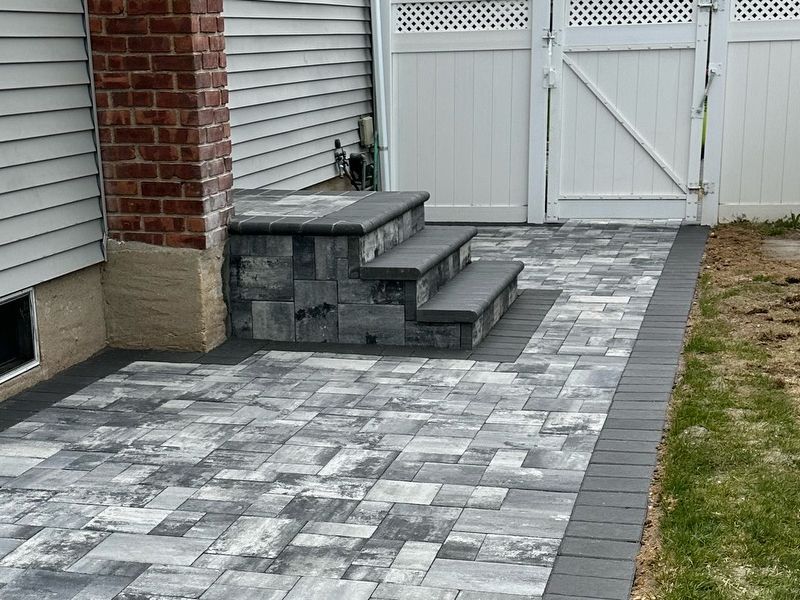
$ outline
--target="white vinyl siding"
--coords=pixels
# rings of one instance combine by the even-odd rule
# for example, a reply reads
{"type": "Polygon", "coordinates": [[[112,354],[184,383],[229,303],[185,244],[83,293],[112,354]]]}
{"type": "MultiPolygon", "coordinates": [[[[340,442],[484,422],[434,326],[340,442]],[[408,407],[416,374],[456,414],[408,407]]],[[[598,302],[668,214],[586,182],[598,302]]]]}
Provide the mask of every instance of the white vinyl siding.
{"type": "Polygon", "coordinates": [[[304,0],[298,1],[226,0],[224,8],[232,132],[234,185],[238,188],[276,187],[301,188],[319,183],[336,176],[333,160],[334,140],[338,138],[348,152],[359,151],[357,125],[359,116],[372,113],[371,38],[369,0],[304,0]]]}
{"type": "Polygon", "coordinates": [[[81,0],[5,0],[0,7],[0,297],[102,261],[104,225],[97,163],[96,140],[83,5],[81,0]]]}

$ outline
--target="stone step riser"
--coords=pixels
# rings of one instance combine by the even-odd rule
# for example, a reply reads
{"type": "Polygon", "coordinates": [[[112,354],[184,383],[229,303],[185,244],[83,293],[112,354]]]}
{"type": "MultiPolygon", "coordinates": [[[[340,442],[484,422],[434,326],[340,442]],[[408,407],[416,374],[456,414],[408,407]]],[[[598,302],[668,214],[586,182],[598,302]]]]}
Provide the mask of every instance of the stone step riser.
{"type": "Polygon", "coordinates": [[[363,280],[352,277],[359,270],[351,266],[352,239],[346,237],[268,236],[232,236],[230,247],[230,299],[232,331],[236,337],[282,341],[401,345],[467,349],[475,348],[516,297],[516,282],[500,295],[476,323],[416,323],[416,310],[470,263],[470,242],[466,243],[416,281],[363,280]]]}
{"type": "Polygon", "coordinates": [[[352,236],[349,240],[351,265],[363,265],[395,247],[424,229],[425,225],[424,207],[420,205],[406,212],[376,229],[362,236],[352,236]]]}
{"type": "Polygon", "coordinates": [[[516,297],[516,280],[507,289],[488,286],[485,300],[481,300],[480,284],[477,296],[483,312],[473,312],[469,323],[460,321],[461,314],[451,322],[417,322],[418,308],[427,303],[471,263],[470,240],[476,233],[474,228],[432,228],[425,233],[424,195],[410,193],[397,195],[397,205],[385,195],[347,205],[337,213],[296,224],[297,217],[256,216],[243,218],[232,229],[228,256],[230,324],[235,337],[277,341],[422,346],[449,349],[471,349],[479,343],[516,297]],[[403,244],[402,250],[376,259],[403,244]]]}
{"type": "Polygon", "coordinates": [[[433,297],[440,288],[453,278],[471,262],[470,242],[467,242],[456,251],[449,255],[435,267],[427,272],[417,280],[405,282],[406,296],[406,319],[411,320],[416,320],[416,309],[433,297]]]}
{"type": "Polygon", "coordinates": [[[507,311],[519,295],[516,278],[493,302],[490,306],[475,323],[467,324],[462,324],[461,347],[464,349],[474,349],[485,338],[494,326],[507,311]]]}

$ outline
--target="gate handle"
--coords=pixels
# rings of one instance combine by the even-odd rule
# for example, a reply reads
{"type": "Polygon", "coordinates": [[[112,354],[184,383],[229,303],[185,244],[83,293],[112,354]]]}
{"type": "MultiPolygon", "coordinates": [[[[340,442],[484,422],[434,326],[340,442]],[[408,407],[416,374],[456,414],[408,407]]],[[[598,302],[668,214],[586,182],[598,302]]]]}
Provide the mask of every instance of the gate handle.
{"type": "Polygon", "coordinates": [[[693,110],[693,116],[698,119],[704,115],[706,102],[708,98],[711,86],[716,77],[720,74],[721,66],[717,64],[709,65],[709,70],[708,77],[703,96],[699,104],[693,110]]]}

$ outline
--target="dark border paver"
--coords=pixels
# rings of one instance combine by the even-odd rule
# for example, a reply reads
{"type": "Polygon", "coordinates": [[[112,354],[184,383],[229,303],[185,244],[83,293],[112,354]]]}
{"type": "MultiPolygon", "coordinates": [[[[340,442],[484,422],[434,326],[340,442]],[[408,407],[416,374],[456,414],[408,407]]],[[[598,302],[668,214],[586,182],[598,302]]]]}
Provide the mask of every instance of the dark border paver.
{"type": "Polygon", "coordinates": [[[624,600],[629,598],[635,573],[635,561],[644,527],[649,487],[666,418],[667,403],[671,394],[683,345],[683,339],[708,234],[708,228],[696,226],[681,226],[646,311],[629,359],[620,379],[580,489],[553,571],[546,588],[543,600],[624,600]]]}

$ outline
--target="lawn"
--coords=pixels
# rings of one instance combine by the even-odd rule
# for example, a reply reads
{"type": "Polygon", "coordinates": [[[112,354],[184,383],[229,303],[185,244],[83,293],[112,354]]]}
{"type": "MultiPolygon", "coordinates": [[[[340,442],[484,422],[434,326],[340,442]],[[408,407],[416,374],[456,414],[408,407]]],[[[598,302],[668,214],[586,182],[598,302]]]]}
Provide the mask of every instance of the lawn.
{"type": "Polygon", "coordinates": [[[674,393],[667,432],[652,493],[653,503],[639,564],[634,598],[677,600],[800,599],[800,262],[778,260],[762,254],[762,240],[768,236],[800,237],[798,219],[768,224],[735,223],[717,228],[710,239],[685,347],[683,370],[674,393]]]}

